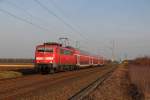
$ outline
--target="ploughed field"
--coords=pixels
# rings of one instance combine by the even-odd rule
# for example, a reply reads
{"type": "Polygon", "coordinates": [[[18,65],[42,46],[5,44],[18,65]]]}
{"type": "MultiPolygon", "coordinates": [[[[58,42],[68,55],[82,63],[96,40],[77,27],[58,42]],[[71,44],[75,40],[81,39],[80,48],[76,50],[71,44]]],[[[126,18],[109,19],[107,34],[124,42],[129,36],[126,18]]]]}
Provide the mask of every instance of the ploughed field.
{"type": "Polygon", "coordinates": [[[42,75],[38,74],[30,75],[24,77],[20,77],[12,79],[4,80],[0,80],[0,99],[4,100],[8,99],[13,100],[19,99],[17,100],[23,99],[21,100],[26,99],[32,100],[34,99],[47,100],[49,99],[54,100],[58,99],[59,100],[65,100],[69,98],[79,91],[87,86],[98,78],[109,72],[114,67],[107,66],[103,66],[105,67],[96,67],[84,69],[83,70],[69,71],[52,74],[42,75]]]}

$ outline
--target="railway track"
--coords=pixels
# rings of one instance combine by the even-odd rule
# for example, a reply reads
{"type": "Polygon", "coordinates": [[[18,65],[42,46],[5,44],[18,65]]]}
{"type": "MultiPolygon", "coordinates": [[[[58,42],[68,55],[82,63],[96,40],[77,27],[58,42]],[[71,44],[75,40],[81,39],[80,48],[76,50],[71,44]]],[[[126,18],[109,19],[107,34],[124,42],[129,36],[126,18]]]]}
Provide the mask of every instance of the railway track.
{"type": "Polygon", "coordinates": [[[86,87],[82,89],[78,92],[76,93],[67,100],[85,100],[83,99],[87,96],[93,91],[103,82],[111,75],[115,68],[114,68],[102,76],[100,77],[96,80],[90,84],[86,87]]]}
{"type": "Polygon", "coordinates": [[[106,67],[97,67],[99,68],[94,67],[96,68],[91,68],[77,71],[57,73],[52,75],[32,75],[25,77],[21,77],[16,79],[12,79],[8,80],[0,81],[0,100],[2,99],[3,100],[9,99],[14,100],[17,98],[18,99],[28,99],[33,97],[37,97],[41,99],[42,100],[44,94],[44,97],[51,97],[50,99],[58,97],[59,91],[64,91],[69,90],[63,95],[65,98],[69,98],[75,93],[81,89],[81,87],[83,88],[84,86],[89,84],[89,80],[93,81],[97,79],[98,78],[94,77],[100,74],[108,72],[109,69],[110,71],[110,68],[106,67]],[[81,82],[83,82],[86,84],[81,84],[81,82]]]}

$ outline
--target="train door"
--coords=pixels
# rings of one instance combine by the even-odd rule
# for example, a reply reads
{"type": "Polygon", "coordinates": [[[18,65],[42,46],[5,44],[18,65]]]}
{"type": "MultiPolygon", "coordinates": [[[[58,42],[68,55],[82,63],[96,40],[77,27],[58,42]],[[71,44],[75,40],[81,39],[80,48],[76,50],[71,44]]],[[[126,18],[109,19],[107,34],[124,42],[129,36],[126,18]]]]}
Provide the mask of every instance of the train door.
{"type": "Polygon", "coordinates": [[[76,65],[79,66],[80,66],[80,55],[75,55],[76,57],[75,56],[76,60],[76,65]]]}

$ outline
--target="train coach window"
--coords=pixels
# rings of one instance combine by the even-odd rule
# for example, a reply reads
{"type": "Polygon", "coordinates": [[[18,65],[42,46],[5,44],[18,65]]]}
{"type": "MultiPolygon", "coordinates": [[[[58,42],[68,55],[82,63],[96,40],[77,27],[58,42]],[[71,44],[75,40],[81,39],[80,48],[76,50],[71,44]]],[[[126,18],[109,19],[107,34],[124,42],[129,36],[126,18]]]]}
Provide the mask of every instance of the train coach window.
{"type": "Polygon", "coordinates": [[[60,49],[60,53],[66,55],[72,55],[74,53],[72,51],[68,50],[60,49]]]}
{"type": "Polygon", "coordinates": [[[72,53],[73,52],[69,50],[65,50],[64,53],[64,54],[71,55],[72,53]]]}

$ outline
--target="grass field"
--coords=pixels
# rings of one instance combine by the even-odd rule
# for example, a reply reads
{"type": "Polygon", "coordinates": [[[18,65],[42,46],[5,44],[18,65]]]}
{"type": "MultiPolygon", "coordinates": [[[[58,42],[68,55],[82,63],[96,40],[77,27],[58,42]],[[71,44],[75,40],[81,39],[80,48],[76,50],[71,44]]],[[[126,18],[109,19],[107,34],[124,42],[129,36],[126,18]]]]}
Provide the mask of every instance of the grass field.
{"type": "Polygon", "coordinates": [[[34,64],[32,63],[0,63],[0,79],[11,78],[20,77],[21,76],[33,74],[35,73],[34,66],[34,64]]]}
{"type": "Polygon", "coordinates": [[[22,73],[13,71],[0,71],[0,79],[12,78],[21,77],[22,75],[22,73]]]}

